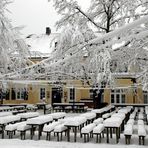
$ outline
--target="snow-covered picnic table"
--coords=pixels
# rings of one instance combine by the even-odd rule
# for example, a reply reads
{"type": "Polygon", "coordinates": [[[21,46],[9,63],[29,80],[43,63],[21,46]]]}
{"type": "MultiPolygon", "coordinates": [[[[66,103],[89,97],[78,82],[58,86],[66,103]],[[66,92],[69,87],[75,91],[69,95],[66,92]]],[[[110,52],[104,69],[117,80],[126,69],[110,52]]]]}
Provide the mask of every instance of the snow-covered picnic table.
{"type": "Polygon", "coordinates": [[[52,116],[53,120],[56,120],[57,122],[57,120],[65,117],[66,115],[66,113],[64,112],[58,112],[54,113],[49,114],[52,116]]]}
{"type": "Polygon", "coordinates": [[[34,118],[29,119],[26,121],[27,125],[30,125],[31,127],[30,133],[31,135],[31,140],[33,138],[34,132],[34,128],[38,126],[38,138],[39,140],[42,133],[43,127],[44,125],[49,123],[53,121],[53,119],[51,115],[41,115],[43,116],[39,116],[34,118]]]}
{"type": "Polygon", "coordinates": [[[11,111],[5,112],[7,111],[3,112],[0,112],[0,117],[9,116],[7,115],[12,115],[12,112],[11,111]]]}
{"type": "Polygon", "coordinates": [[[102,117],[103,114],[106,113],[111,112],[115,107],[111,105],[104,107],[100,109],[94,109],[90,112],[92,112],[96,113],[97,118],[102,117]]]}
{"type": "Polygon", "coordinates": [[[4,106],[0,106],[0,110],[1,112],[6,111],[10,111],[14,110],[14,107],[4,106]]]}
{"type": "Polygon", "coordinates": [[[86,118],[87,120],[87,122],[88,124],[93,122],[93,121],[96,117],[96,113],[90,112],[86,113],[84,113],[79,116],[81,116],[86,118]]]}
{"type": "Polygon", "coordinates": [[[27,120],[29,118],[38,117],[39,115],[39,113],[37,112],[29,112],[25,113],[21,113],[17,115],[20,116],[21,120],[27,120]]]}
{"type": "Polygon", "coordinates": [[[86,117],[78,116],[74,117],[73,117],[65,119],[65,121],[64,125],[68,128],[67,133],[67,141],[70,141],[70,129],[73,128],[74,128],[74,142],[76,142],[77,136],[77,128],[80,127],[80,131],[83,125],[84,127],[84,122],[85,124],[87,120],[86,117]]]}
{"type": "Polygon", "coordinates": [[[70,110],[76,112],[80,110],[83,110],[84,112],[85,108],[85,103],[77,103],[73,102],[75,103],[53,103],[52,108],[53,106],[53,110],[59,110],[63,111],[70,110]]]}
{"type": "Polygon", "coordinates": [[[104,120],[103,124],[104,122],[104,126],[106,129],[106,134],[107,140],[106,138],[108,144],[109,142],[109,129],[110,131],[110,135],[112,139],[112,129],[115,129],[116,131],[116,143],[120,142],[119,141],[120,135],[120,127],[122,123],[123,119],[118,116],[113,116],[115,117],[108,118],[105,120],[104,120]]]}
{"type": "Polygon", "coordinates": [[[4,138],[4,130],[6,125],[10,123],[17,122],[15,121],[20,121],[20,117],[17,115],[10,115],[8,116],[0,117],[0,124],[2,131],[2,138],[4,138]]]}

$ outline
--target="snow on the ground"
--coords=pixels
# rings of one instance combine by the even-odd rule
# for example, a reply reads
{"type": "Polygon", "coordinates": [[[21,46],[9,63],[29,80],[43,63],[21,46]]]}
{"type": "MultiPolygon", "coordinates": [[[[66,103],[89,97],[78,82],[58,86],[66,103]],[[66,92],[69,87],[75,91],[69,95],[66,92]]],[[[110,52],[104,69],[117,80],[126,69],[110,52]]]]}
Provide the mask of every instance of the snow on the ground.
{"type": "Polygon", "coordinates": [[[0,147],[3,148],[100,148],[98,147],[105,148],[136,148],[147,147],[146,145],[144,146],[139,146],[137,143],[138,139],[136,139],[135,144],[126,145],[122,143],[116,144],[105,144],[104,142],[102,143],[96,143],[88,142],[90,143],[85,143],[81,142],[83,143],[78,142],[74,143],[75,142],[64,142],[66,141],[58,142],[54,141],[38,140],[39,141],[31,140],[27,140],[11,139],[12,140],[8,139],[1,139],[0,142],[0,147]]]}
{"type": "MultiPolygon", "coordinates": [[[[46,133],[43,132],[42,137],[41,135],[41,140],[38,140],[38,133],[36,130],[33,140],[30,140],[30,133],[31,132],[27,131],[26,136],[26,140],[21,140],[18,132],[16,132],[16,135],[14,135],[13,139],[8,139],[8,134],[7,136],[5,132],[5,139],[1,139],[1,133],[0,136],[0,148],[100,148],[139,148],[144,147],[146,148],[148,146],[148,133],[145,140],[145,144],[144,146],[140,146],[138,142],[139,142],[138,135],[138,122],[136,121],[134,122],[133,131],[134,129],[133,135],[131,139],[131,144],[126,146],[125,141],[124,133],[121,134],[121,137],[118,144],[116,144],[115,139],[115,134],[113,134],[113,138],[111,139],[109,144],[106,143],[106,135],[105,133],[105,137],[101,139],[101,143],[96,143],[96,136],[93,137],[95,138],[91,138],[89,142],[85,143],[83,138],[80,138],[80,134],[78,132],[77,137],[77,142],[74,142],[74,134],[71,130],[70,137],[70,142],[67,142],[67,138],[63,133],[63,140],[59,142],[57,142],[57,138],[55,135],[55,138],[52,132],[51,136],[51,140],[49,141],[46,140],[46,133]]],[[[79,115],[82,113],[67,113],[67,118],[70,117],[74,117],[79,115]]],[[[43,114],[43,112],[39,112],[42,114],[43,114]]],[[[146,127],[147,131],[147,134],[148,132],[148,130],[146,127]]]]}

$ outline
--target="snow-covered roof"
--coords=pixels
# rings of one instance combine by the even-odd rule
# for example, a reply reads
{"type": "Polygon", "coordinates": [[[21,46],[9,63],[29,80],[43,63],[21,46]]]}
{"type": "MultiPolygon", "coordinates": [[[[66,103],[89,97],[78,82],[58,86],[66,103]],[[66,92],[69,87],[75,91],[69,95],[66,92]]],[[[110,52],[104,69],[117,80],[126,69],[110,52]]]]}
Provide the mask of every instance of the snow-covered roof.
{"type": "Polygon", "coordinates": [[[127,78],[137,78],[135,77],[139,74],[135,73],[133,73],[125,72],[126,73],[123,72],[121,73],[113,73],[112,75],[116,77],[117,78],[124,78],[122,77],[127,78]]]}
{"type": "Polygon", "coordinates": [[[27,44],[29,48],[31,53],[31,57],[33,57],[46,56],[46,57],[50,55],[50,54],[55,48],[55,44],[56,46],[57,39],[59,35],[59,33],[51,33],[50,35],[44,34],[38,35],[34,34],[30,35],[25,38],[26,44],[27,44]]]}

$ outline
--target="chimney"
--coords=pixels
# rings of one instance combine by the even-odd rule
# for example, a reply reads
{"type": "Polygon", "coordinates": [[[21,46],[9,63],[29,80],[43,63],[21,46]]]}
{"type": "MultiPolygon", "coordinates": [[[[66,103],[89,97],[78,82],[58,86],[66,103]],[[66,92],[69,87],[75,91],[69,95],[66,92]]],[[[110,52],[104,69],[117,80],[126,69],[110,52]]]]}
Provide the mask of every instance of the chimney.
{"type": "Polygon", "coordinates": [[[46,35],[50,35],[51,34],[51,30],[50,27],[46,27],[46,35]]]}

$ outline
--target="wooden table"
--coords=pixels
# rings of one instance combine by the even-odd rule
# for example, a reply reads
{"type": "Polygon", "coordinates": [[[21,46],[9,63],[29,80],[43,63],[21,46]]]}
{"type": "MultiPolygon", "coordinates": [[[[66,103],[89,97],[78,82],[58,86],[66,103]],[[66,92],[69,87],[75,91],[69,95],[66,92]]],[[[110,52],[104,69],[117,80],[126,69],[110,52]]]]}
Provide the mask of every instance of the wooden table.
{"type": "Polygon", "coordinates": [[[34,131],[37,126],[38,126],[38,139],[40,139],[40,137],[42,134],[42,132],[44,124],[47,124],[53,121],[53,120],[52,116],[46,115],[42,115],[44,116],[41,116],[33,118],[27,120],[27,125],[30,125],[31,127],[30,131],[30,135],[31,137],[29,138],[33,139],[34,131]]]}
{"type": "Polygon", "coordinates": [[[53,105],[53,109],[54,111],[55,107],[59,107],[63,110],[61,111],[65,111],[66,109],[66,107],[70,107],[72,111],[78,111],[76,110],[80,109],[84,110],[85,104],[83,103],[53,103],[52,107],[53,105]]]}
{"type": "Polygon", "coordinates": [[[122,122],[122,120],[118,118],[114,119],[116,118],[113,119],[109,118],[104,121],[104,125],[106,130],[106,139],[107,137],[106,142],[109,143],[109,131],[110,133],[110,138],[112,138],[112,132],[115,128],[116,134],[116,143],[120,142],[119,141],[120,135],[120,130],[122,122]]]}
{"type": "Polygon", "coordinates": [[[4,138],[4,134],[5,126],[8,124],[18,121],[20,121],[20,117],[16,115],[10,115],[8,116],[0,117],[0,126],[2,130],[1,133],[2,131],[2,140],[4,138]]]}
{"type": "MultiPolygon", "coordinates": [[[[74,130],[74,142],[78,141],[77,140],[77,130],[79,126],[81,131],[81,129],[84,125],[86,122],[86,118],[82,117],[76,118],[78,117],[74,117],[70,122],[70,120],[65,123],[65,125],[68,129],[67,130],[67,140],[69,143],[70,139],[70,129],[73,128],[74,130]]],[[[80,134],[81,136],[81,133],[80,134]]]]}

